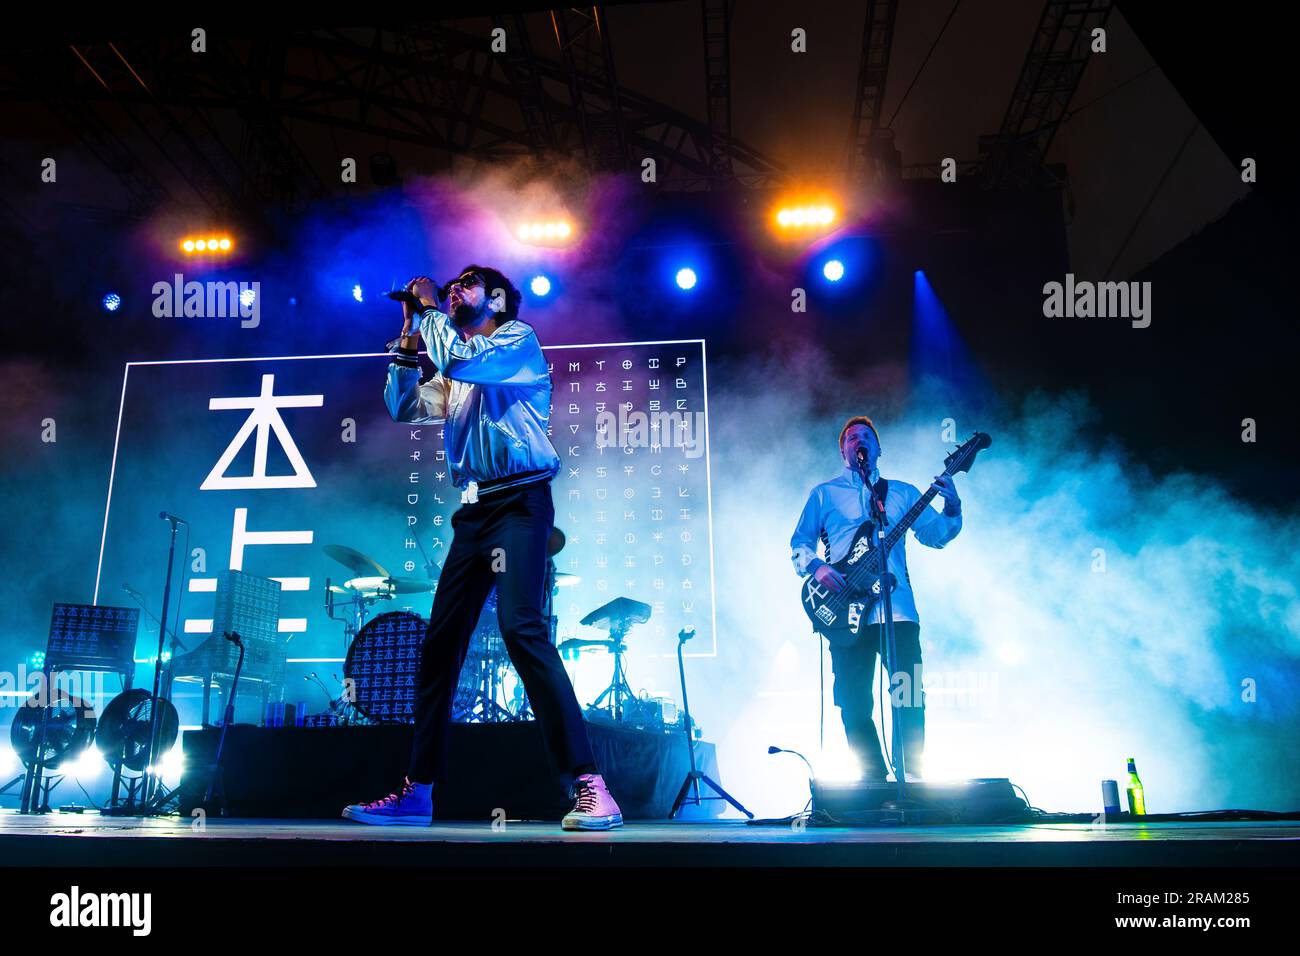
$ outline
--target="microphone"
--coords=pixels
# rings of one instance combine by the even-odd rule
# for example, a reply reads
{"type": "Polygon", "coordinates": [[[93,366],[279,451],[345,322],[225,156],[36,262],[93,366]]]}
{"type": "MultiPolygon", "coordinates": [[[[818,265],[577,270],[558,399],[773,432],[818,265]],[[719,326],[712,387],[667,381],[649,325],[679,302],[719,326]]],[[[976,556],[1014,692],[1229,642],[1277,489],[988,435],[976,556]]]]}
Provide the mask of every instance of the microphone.
{"type": "Polygon", "coordinates": [[[158,516],[160,519],[188,525],[189,523],[184,519],[164,511],[160,511],[158,516]]]}
{"type": "Polygon", "coordinates": [[[794,755],[804,762],[808,769],[809,781],[815,780],[815,774],[812,766],[809,760],[800,752],[785,748],[769,745],[767,751],[771,756],[780,753],[788,753],[794,755]]]}
{"type": "Polygon", "coordinates": [[[423,305],[414,294],[404,289],[386,292],[386,297],[394,301],[405,302],[418,309],[423,305]]]}
{"type": "Polygon", "coordinates": [[[122,585],[122,589],[131,596],[138,598],[142,596],[140,594],[130,587],[130,585],[124,582],[122,585]]]}

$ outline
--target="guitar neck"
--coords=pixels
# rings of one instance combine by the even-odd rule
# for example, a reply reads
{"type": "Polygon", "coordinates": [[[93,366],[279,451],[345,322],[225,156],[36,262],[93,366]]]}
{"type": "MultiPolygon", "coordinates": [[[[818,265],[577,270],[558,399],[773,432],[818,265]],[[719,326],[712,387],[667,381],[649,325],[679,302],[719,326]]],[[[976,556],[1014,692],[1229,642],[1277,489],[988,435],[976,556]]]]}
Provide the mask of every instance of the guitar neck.
{"type": "MultiPolygon", "coordinates": [[[[930,504],[938,492],[932,487],[925,491],[917,501],[886,533],[884,546],[886,551],[890,551],[906,533],[911,526],[930,504]]],[[[946,469],[942,477],[951,477],[946,469]]]]}

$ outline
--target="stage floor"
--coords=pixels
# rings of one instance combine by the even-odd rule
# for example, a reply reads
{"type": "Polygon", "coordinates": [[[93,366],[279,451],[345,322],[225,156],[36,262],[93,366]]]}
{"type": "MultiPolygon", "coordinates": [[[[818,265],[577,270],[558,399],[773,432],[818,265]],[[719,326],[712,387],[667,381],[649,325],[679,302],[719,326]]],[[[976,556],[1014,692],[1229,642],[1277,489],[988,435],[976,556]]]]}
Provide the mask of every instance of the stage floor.
{"type": "Polygon", "coordinates": [[[604,833],[565,833],[558,824],[508,821],[497,830],[488,822],[443,823],[428,827],[369,827],[344,821],[209,820],[203,829],[177,817],[145,819],[104,817],[95,812],[27,815],[0,810],[0,857],[8,866],[313,866],[317,865],[506,866],[551,865],[680,866],[1293,866],[1300,861],[1300,824],[1183,822],[1087,824],[1041,823],[1015,826],[831,827],[752,826],[739,822],[638,822],[604,833]]]}

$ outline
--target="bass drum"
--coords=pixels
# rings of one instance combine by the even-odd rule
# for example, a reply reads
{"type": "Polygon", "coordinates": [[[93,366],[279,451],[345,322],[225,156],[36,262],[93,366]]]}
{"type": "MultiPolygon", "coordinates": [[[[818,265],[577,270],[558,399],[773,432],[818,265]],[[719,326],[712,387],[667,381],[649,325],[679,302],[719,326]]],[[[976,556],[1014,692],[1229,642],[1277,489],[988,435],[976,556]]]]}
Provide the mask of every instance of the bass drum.
{"type": "Polygon", "coordinates": [[[421,644],[426,634],[427,620],[409,611],[394,611],[378,615],[363,626],[349,648],[344,668],[347,683],[344,696],[366,717],[377,723],[413,723],[421,644]]]}

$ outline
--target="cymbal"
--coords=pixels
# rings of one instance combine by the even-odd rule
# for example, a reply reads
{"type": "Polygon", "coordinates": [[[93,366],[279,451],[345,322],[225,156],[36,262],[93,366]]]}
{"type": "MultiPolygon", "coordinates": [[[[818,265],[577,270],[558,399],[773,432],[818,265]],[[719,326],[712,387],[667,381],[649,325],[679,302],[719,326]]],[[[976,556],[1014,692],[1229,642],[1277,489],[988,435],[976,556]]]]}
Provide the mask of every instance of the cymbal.
{"type": "Polygon", "coordinates": [[[548,539],[547,550],[548,557],[553,557],[561,551],[565,546],[567,540],[563,531],[559,528],[554,526],[548,539]]]}
{"type": "Polygon", "coordinates": [[[433,591],[437,585],[437,581],[426,579],[384,576],[384,577],[365,576],[351,579],[344,583],[344,587],[356,591],[366,592],[372,591],[378,594],[407,594],[433,591]]]}
{"type": "Polygon", "coordinates": [[[581,577],[575,574],[564,572],[556,572],[554,584],[556,588],[575,586],[581,583],[581,577]]]}
{"type": "Polygon", "coordinates": [[[375,573],[384,578],[389,577],[389,572],[382,565],[357,550],[342,545],[332,544],[323,546],[322,550],[325,554],[346,567],[355,575],[367,575],[375,573]]]}

